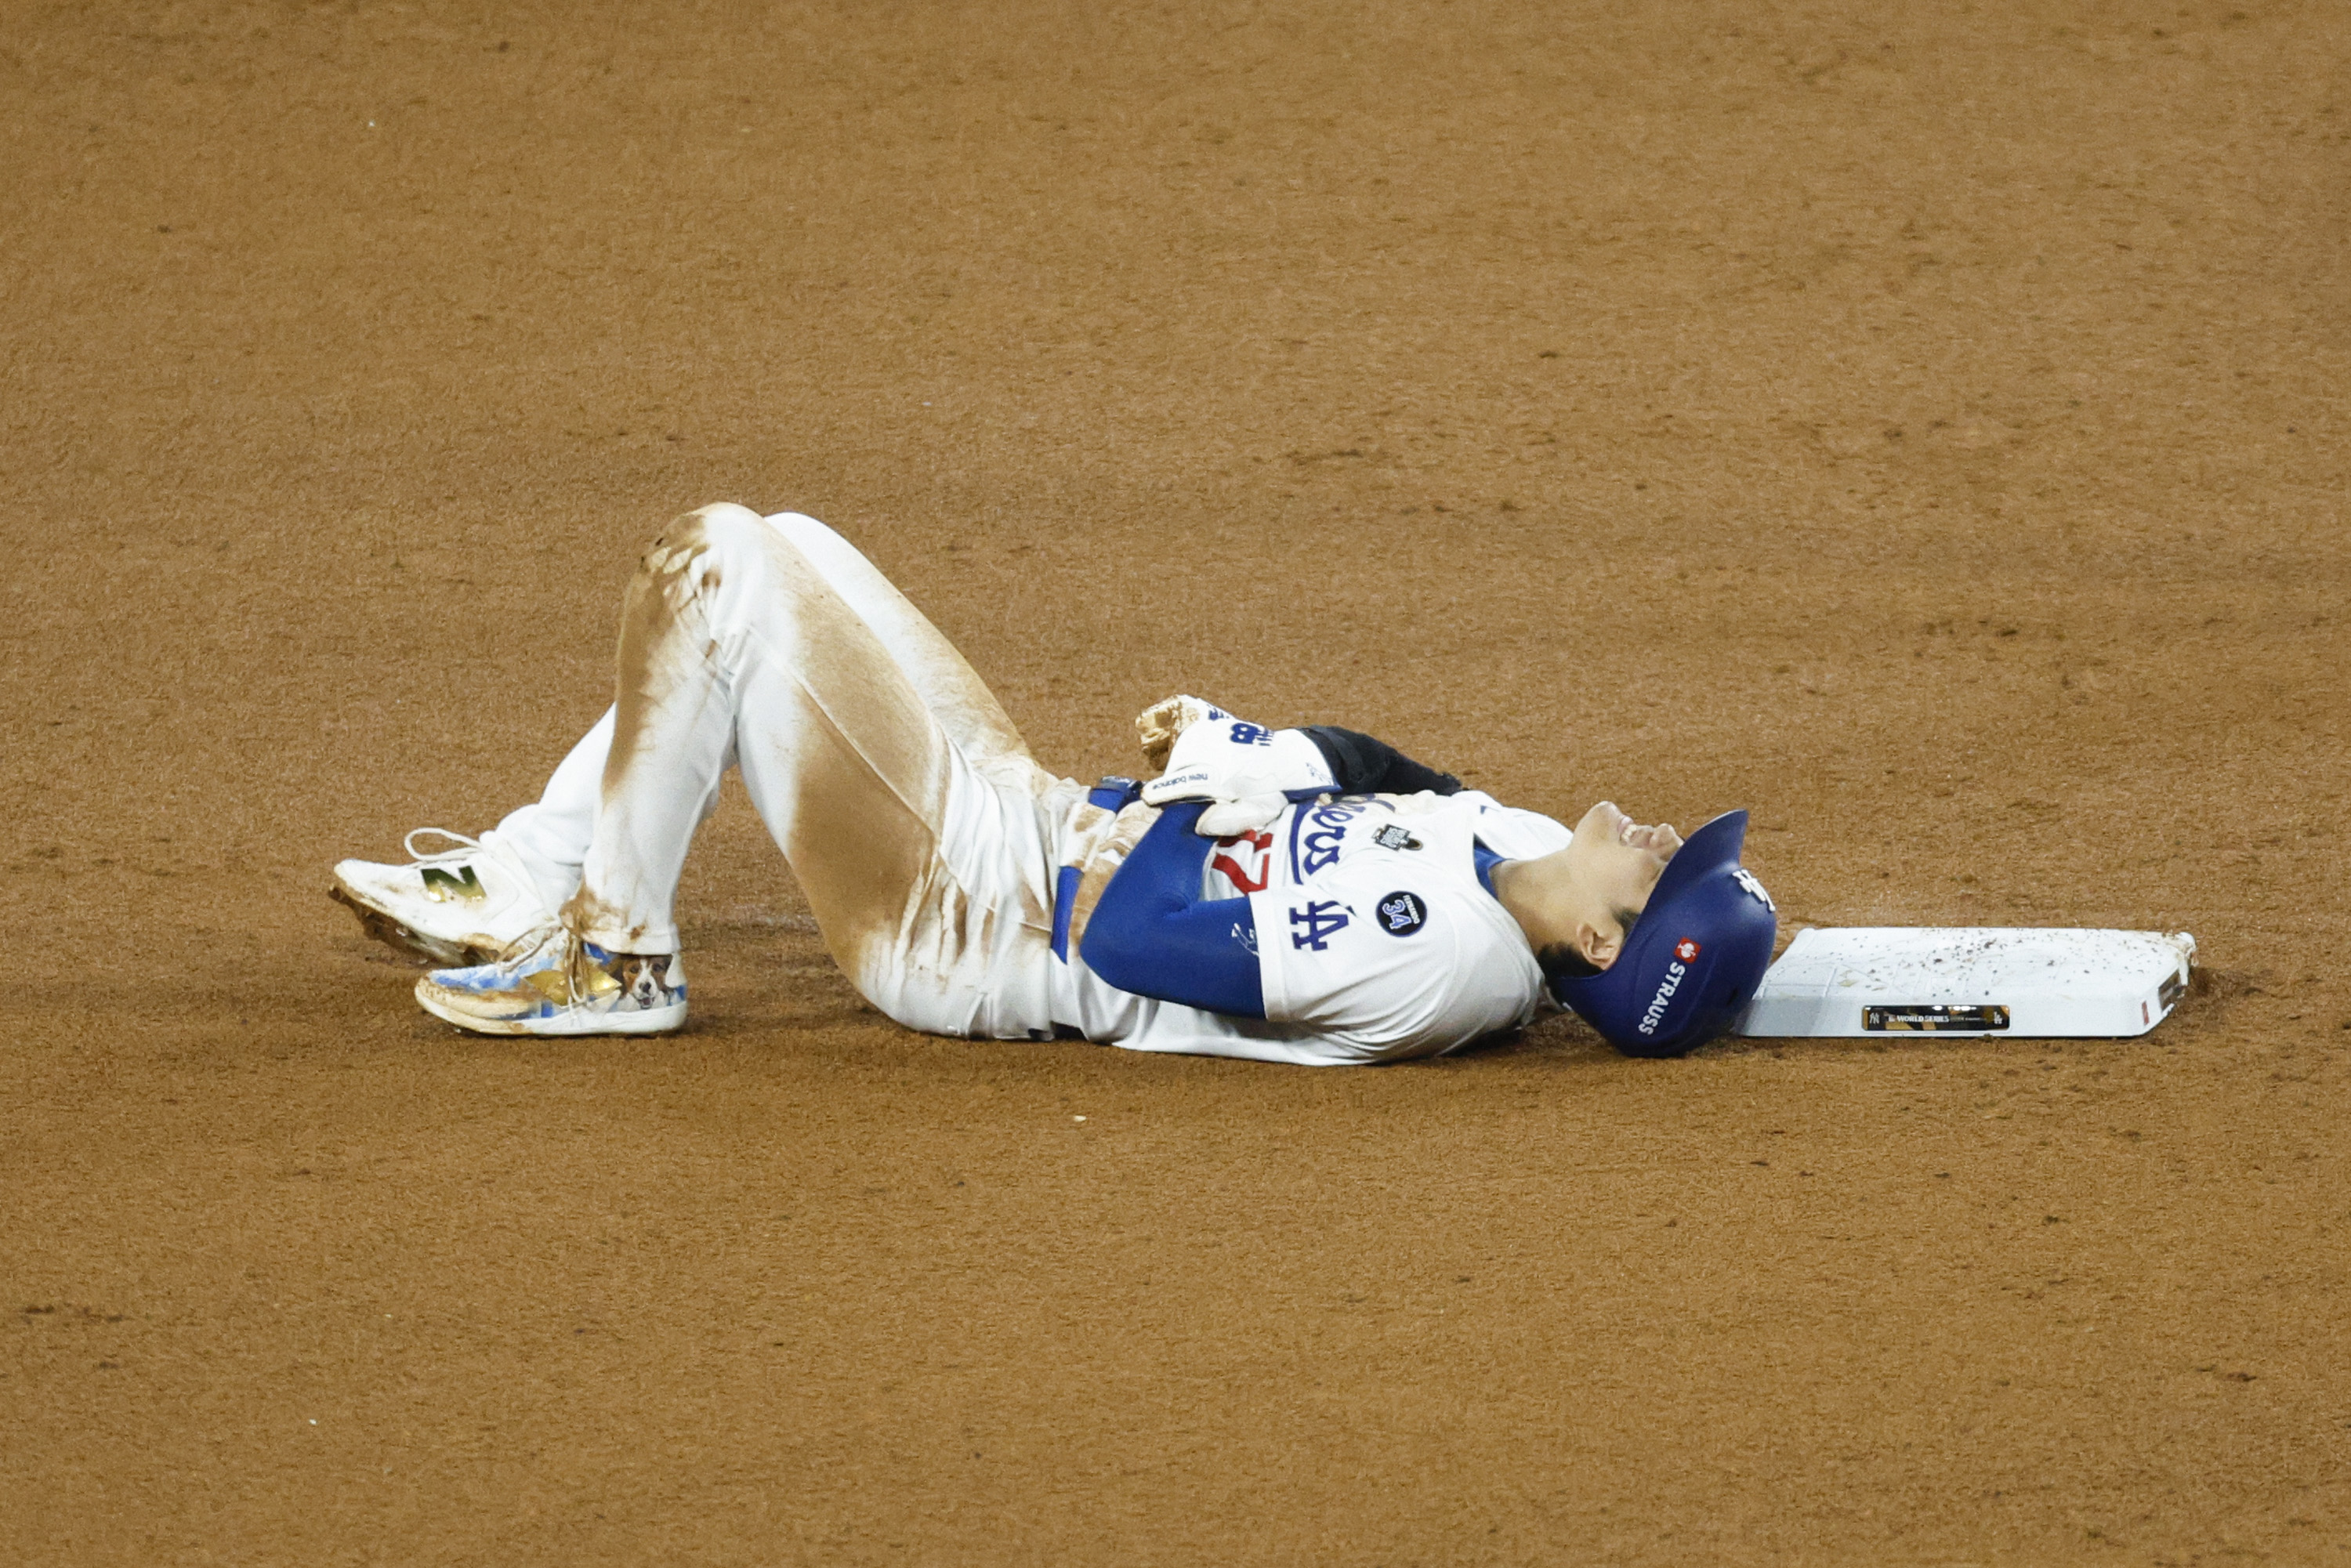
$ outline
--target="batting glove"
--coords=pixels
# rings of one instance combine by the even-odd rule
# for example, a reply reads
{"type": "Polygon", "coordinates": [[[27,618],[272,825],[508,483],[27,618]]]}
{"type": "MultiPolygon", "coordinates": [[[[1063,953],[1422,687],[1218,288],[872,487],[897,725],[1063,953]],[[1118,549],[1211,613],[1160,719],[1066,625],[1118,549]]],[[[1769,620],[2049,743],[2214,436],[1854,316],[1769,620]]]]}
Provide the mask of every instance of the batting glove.
{"type": "Polygon", "coordinates": [[[1167,770],[1172,746],[1185,730],[1197,721],[1228,718],[1229,714],[1206,700],[1190,695],[1177,695],[1163,700],[1140,713],[1134,721],[1138,741],[1148,767],[1155,775],[1167,770]]]}
{"type": "MultiPolygon", "coordinates": [[[[1157,807],[1180,800],[1205,800],[1220,805],[1248,800],[1260,802],[1270,796],[1277,814],[1282,800],[1307,798],[1335,789],[1335,779],[1318,746],[1301,729],[1272,730],[1248,721],[1221,717],[1197,720],[1186,726],[1172,746],[1166,772],[1142,787],[1142,800],[1157,807]]],[[[1216,837],[1241,830],[1226,827],[1216,837]]]]}

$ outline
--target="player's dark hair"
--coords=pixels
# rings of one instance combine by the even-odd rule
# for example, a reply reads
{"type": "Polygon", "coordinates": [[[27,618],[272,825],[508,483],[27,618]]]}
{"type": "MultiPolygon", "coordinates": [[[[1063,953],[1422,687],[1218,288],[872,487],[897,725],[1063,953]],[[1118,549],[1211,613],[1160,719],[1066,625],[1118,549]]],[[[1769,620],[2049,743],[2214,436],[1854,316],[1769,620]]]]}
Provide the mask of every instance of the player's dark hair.
{"type": "MultiPolygon", "coordinates": [[[[1587,960],[1570,944],[1555,944],[1537,952],[1538,962],[1547,979],[1576,979],[1594,977],[1603,971],[1587,960]]],[[[1634,925],[1640,917],[1640,913],[1621,908],[1613,912],[1622,929],[1622,945],[1629,945],[1634,925]]]]}
{"type": "Polygon", "coordinates": [[[1541,949],[1537,955],[1538,963],[1549,981],[1588,978],[1598,975],[1601,971],[1586,960],[1571,945],[1558,944],[1541,949]]]}

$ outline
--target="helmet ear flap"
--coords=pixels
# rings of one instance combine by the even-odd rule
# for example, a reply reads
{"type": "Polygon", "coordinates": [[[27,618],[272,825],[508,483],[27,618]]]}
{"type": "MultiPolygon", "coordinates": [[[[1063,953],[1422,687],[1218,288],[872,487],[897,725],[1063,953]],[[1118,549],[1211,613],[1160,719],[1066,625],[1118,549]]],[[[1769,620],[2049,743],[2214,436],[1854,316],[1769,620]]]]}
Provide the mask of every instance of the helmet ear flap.
{"type": "Polygon", "coordinates": [[[1738,864],[1747,814],[1737,810],[1715,819],[1691,836],[1667,868],[1616,962],[1593,977],[1548,975],[1553,996],[1583,1018],[1624,1054],[1646,1058],[1677,1058],[1727,1031],[1756,990],[1770,963],[1776,938],[1776,913],[1762,884],[1738,864]]]}

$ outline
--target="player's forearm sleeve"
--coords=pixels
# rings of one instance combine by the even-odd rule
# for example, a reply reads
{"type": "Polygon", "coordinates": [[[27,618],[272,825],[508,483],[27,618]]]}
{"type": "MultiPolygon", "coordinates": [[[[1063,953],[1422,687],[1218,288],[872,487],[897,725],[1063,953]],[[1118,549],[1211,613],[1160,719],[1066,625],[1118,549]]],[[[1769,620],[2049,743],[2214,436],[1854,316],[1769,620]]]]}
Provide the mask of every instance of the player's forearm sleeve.
{"type": "Polygon", "coordinates": [[[1410,758],[1385,743],[1365,734],[1333,726],[1311,726],[1302,729],[1324,757],[1342,793],[1385,793],[1406,794],[1426,791],[1447,796],[1462,789],[1462,781],[1451,774],[1439,772],[1410,758]]]}
{"type": "Polygon", "coordinates": [[[1253,917],[1248,898],[1210,900],[1200,897],[1206,862],[1217,844],[1191,831],[1207,802],[1189,802],[1167,807],[1126,858],[1100,897],[1080,944],[1081,957],[1099,978],[1124,991],[1230,1015],[1262,1019],[1265,1014],[1253,917]]]}

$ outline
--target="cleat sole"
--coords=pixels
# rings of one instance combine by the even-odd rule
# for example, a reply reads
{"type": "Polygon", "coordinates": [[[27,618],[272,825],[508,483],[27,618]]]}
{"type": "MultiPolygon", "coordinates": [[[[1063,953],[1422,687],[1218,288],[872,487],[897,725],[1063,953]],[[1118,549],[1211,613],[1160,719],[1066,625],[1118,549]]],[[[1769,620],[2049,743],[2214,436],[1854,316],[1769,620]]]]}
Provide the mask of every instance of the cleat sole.
{"type": "Polygon", "coordinates": [[[425,1011],[462,1030],[486,1035],[576,1038],[601,1035],[631,1035],[667,1033],[680,1029],[685,1021],[687,1008],[684,1000],[664,1008],[628,1011],[593,1012],[583,1010],[559,1010],[552,1016],[504,1019],[486,1018],[451,1007],[434,995],[430,980],[419,981],[415,999],[425,1011]]]}
{"type": "Polygon", "coordinates": [[[329,897],[352,911],[368,936],[432,967],[460,967],[492,961],[496,950],[485,944],[448,940],[420,934],[385,911],[372,905],[340,882],[329,890],[329,897]]]}

